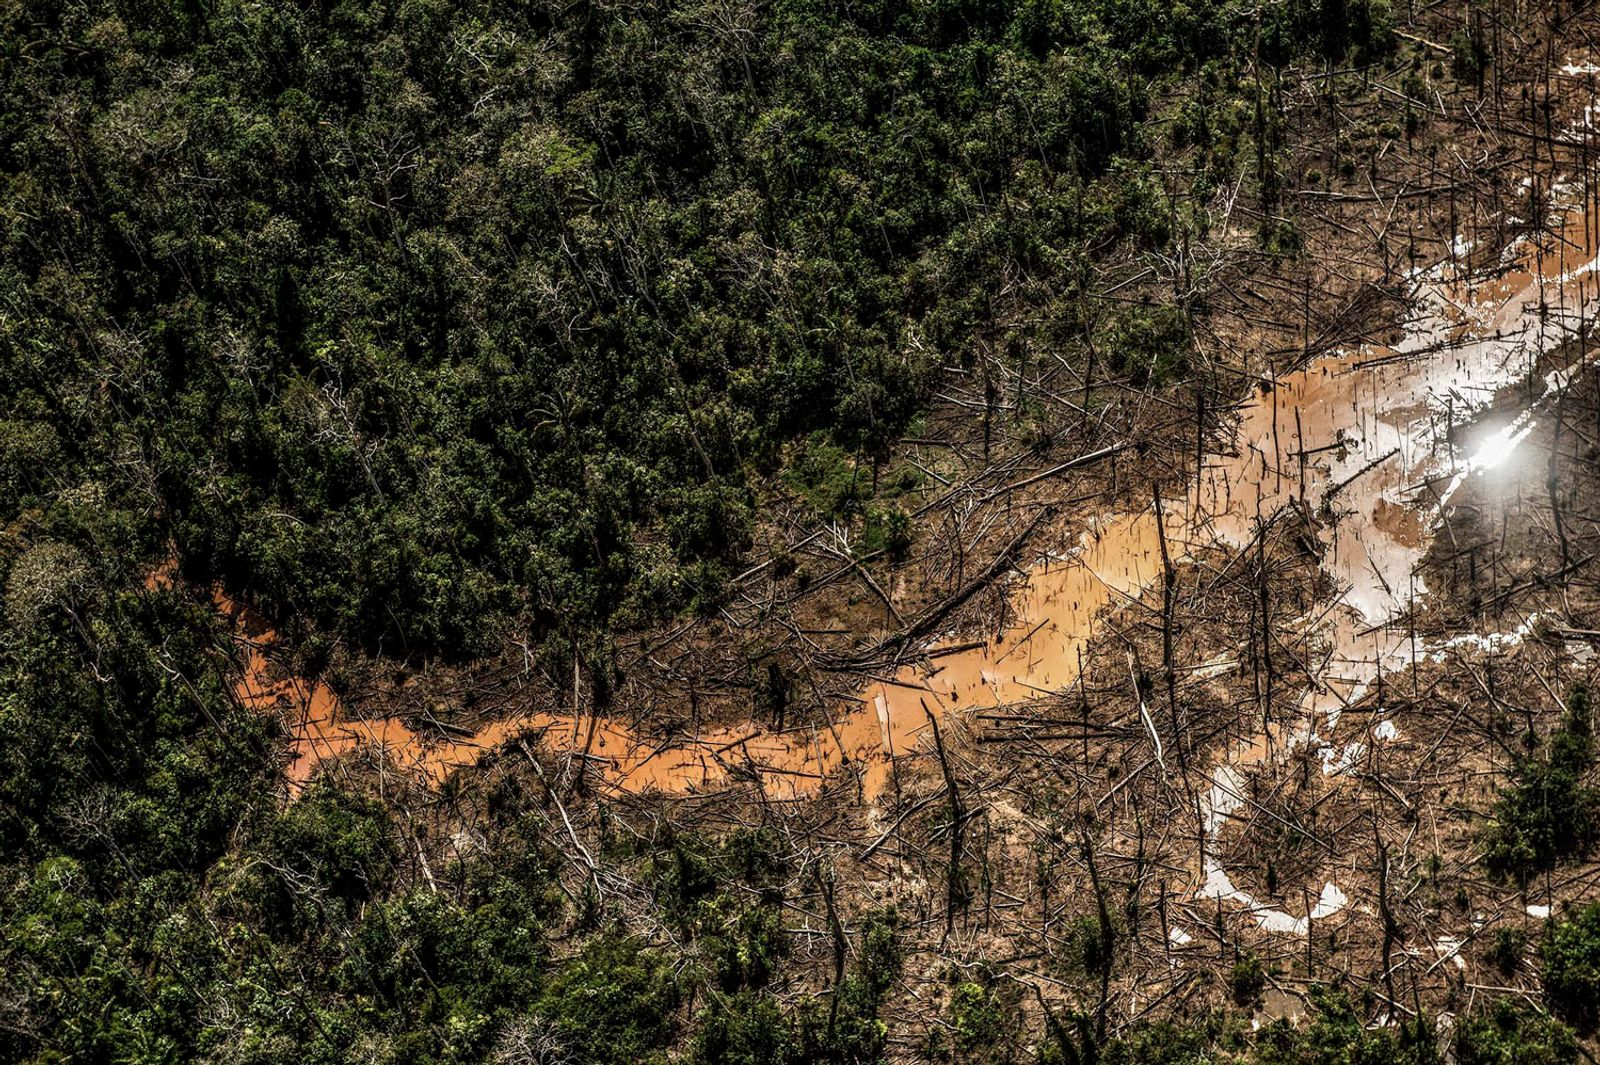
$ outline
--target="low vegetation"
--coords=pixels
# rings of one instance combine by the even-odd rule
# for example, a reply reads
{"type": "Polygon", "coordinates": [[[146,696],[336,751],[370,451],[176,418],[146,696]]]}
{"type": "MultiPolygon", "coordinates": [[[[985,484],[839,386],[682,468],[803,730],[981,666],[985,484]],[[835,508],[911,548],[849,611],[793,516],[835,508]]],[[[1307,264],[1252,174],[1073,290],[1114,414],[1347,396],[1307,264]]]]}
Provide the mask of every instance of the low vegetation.
{"type": "MultiPolygon", "coordinates": [[[[1595,761],[1589,691],[1581,686],[1574,689],[1559,725],[1539,749],[1517,760],[1512,780],[1502,791],[1492,811],[1492,821],[1485,838],[1484,862],[1492,873],[1526,884],[1531,877],[1553,869],[1558,862],[1587,855],[1600,834],[1600,790],[1590,780],[1595,761]]],[[[1530,733],[1530,745],[1539,743],[1530,733]]]]}

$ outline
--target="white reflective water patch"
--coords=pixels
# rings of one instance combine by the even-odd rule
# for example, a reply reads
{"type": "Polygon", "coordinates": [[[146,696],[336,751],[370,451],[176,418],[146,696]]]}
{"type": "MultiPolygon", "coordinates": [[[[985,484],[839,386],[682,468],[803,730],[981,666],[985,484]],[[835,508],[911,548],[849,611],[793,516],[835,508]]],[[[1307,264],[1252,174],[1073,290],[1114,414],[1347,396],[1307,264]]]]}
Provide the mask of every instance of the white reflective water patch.
{"type": "Polygon", "coordinates": [[[1324,775],[1334,775],[1343,774],[1353,767],[1366,752],[1366,745],[1360,742],[1349,742],[1341,750],[1329,745],[1321,745],[1316,752],[1321,764],[1321,770],[1324,775]]]}
{"type": "Polygon", "coordinates": [[[1205,880],[1198,897],[1220,899],[1239,905],[1262,931],[1299,936],[1307,936],[1311,922],[1333,916],[1348,905],[1349,899],[1343,890],[1331,882],[1325,884],[1308,918],[1297,918],[1285,912],[1260,903],[1247,893],[1235,887],[1227,873],[1218,863],[1208,857],[1204,861],[1205,880]]]}
{"type": "Polygon", "coordinates": [[[1483,634],[1464,634],[1430,644],[1426,657],[1435,662],[1446,660],[1450,651],[1473,650],[1488,653],[1497,653],[1515,648],[1521,645],[1534,630],[1536,623],[1541,615],[1535,611],[1523,623],[1508,631],[1483,634]]]}
{"type": "Polygon", "coordinates": [[[1244,783],[1240,775],[1232,766],[1222,765],[1213,771],[1211,788],[1201,801],[1203,822],[1207,836],[1215,836],[1221,826],[1244,802],[1242,795],[1244,783]]]}

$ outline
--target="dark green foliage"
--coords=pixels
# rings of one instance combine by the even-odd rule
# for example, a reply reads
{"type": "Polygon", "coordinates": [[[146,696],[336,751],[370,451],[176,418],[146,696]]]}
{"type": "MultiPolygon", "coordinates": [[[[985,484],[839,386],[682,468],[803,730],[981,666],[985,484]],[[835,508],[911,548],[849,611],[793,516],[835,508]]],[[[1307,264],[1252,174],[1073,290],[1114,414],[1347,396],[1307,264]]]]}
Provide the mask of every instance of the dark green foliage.
{"type": "Polygon", "coordinates": [[[715,995],[698,1015],[688,1058],[692,1065],[875,1065],[885,1056],[888,1026],[879,1014],[899,971],[898,919],[892,911],[876,911],[863,920],[854,963],[839,988],[818,998],[807,999],[790,1015],[767,992],[744,989],[733,995],[715,995]]]}
{"type": "Polygon", "coordinates": [[[1485,953],[1485,959],[1491,964],[1504,976],[1509,978],[1521,967],[1527,938],[1521,930],[1512,928],[1503,928],[1497,930],[1489,948],[1485,953]]]}
{"type": "Polygon", "coordinates": [[[1391,0],[1347,0],[1344,13],[1347,25],[1345,39],[1356,63],[1374,62],[1391,54],[1396,50],[1395,18],[1391,0]]]}
{"type": "Polygon", "coordinates": [[[1456,1018],[1454,1046],[1458,1065],[1570,1065],[1578,1060],[1579,1050],[1572,1030],[1559,1021],[1544,1015],[1519,1010],[1509,1000],[1497,1000],[1487,1010],[1456,1018]]]}
{"type": "Polygon", "coordinates": [[[1572,692],[1561,724],[1549,738],[1544,750],[1518,760],[1511,786],[1503,788],[1492,812],[1493,822],[1486,834],[1484,862],[1492,873],[1526,883],[1533,875],[1553,868],[1558,861],[1587,855],[1600,832],[1600,791],[1586,781],[1594,763],[1588,691],[1580,685],[1572,692]]]}
{"type": "Polygon", "coordinates": [[[215,976],[225,947],[192,898],[198,879],[224,854],[239,820],[269,787],[271,722],[232,704],[227,657],[217,646],[218,625],[212,608],[172,592],[129,586],[121,515],[79,511],[79,498],[54,522],[59,531],[82,536],[98,549],[85,551],[45,537],[18,557],[0,556],[6,570],[6,626],[0,638],[0,988],[7,1003],[8,1035],[0,1041],[0,1061],[24,1060],[42,1050],[44,1032],[61,1054],[84,1060],[112,1060],[132,1046],[145,1046],[150,1060],[182,1060],[205,1021],[189,984],[215,976]]]}
{"type": "MultiPolygon", "coordinates": [[[[1165,1022],[1138,1025],[1108,1043],[1093,1060],[1109,1065],[1224,1065],[1243,1062],[1252,1065],[1441,1065],[1432,1019],[1425,1016],[1404,1021],[1396,1027],[1368,1028],[1368,1018],[1358,1010],[1346,991],[1314,984],[1308,994],[1310,1010],[1296,1025],[1280,1019],[1252,1033],[1237,1020],[1211,1013],[1192,1024],[1165,1022]]],[[[1091,1058],[1080,1054],[1065,1065],[1085,1065],[1091,1058]]],[[[1046,1054],[1046,1061],[1062,1062],[1061,1055],[1046,1054]]]]}
{"type": "Polygon", "coordinates": [[[863,552],[883,552],[894,562],[904,561],[912,543],[912,529],[910,516],[903,508],[896,506],[870,509],[867,513],[865,530],[861,546],[863,552]]]}
{"type": "Polygon", "coordinates": [[[808,1062],[828,1062],[843,1065],[872,1065],[882,1060],[887,1044],[888,1026],[879,1014],[901,967],[902,957],[898,936],[898,917],[892,910],[870,913],[861,924],[854,965],[841,985],[825,1000],[813,1000],[802,1007],[798,1021],[800,1060],[808,1062]]]}
{"type": "Polygon", "coordinates": [[[823,997],[804,1001],[793,1015],[785,1011],[770,994],[746,989],[731,995],[713,993],[710,1003],[698,1013],[687,1060],[693,1065],[876,1065],[883,1060],[888,1029],[879,1013],[900,965],[895,916],[889,912],[869,914],[861,927],[856,961],[839,988],[823,997]]]}
{"type": "Polygon", "coordinates": [[[832,516],[847,516],[858,508],[870,485],[870,473],[863,474],[849,452],[818,433],[798,444],[794,448],[786,478],[820,514],[832,516]]]}
{"type": "Polygon", "coordinates": [[[1252,954],[1245,954],[1234,963],[1229,978],[1229,990],[1236,1005],[1243,1006],[1253,1006],[1259,1001],[1266,984],[1266,974],[1259,960],[1252,954]]]}
{"type": "MultiPolygon", "coordinates": [[[[1055,0],[898,4],[784,0],[714,17],[688,1],[651,5],[347,0],[325,5],[219,3],[180,10],[93,1],[11,7],[0,20],[6,63],[0,283],[9,310],[0,329],[0,516],[64,513],[63,495],[93,486],[147,555],[175,545],[190,575],[219,578],[294,631],[398,654],[470,654],[495,647],[513,622],[531,626],[563,662],[611,628],[714,603],[754,521],[751,475],[782,466],[795,440],[822,462],[798,478],[821,511],[838,513],[871,484],[891,444],[917,412],[938,364],[970,365],[980,350],[1058,348],[1094,249],[1173,237],[1169,195],[1149,173],[1151,96],[1203,70],[1207,103],[1192,124],[1210,182],[1232,173],[1242,127],[1229,104],[1247,94],[1236,58],[1252,48],[1257,5],[1231,0],[1055,0]],[[1028,275],[1029,285],[998,300],[1005,275],[1028,275]]],[[[1308,50],[1378,52],[1389,31],[1383,0],[1270,4],[1280,62],[1308,50]]],[[[1161,351],[1130,351],[1129,372],[1161,383],[1183,370],[1170,328],[1157,324],[1161,351]]]]}
{"type": "Polygon", "coordinates": [[[1258,240],[1263,251],[1292,258],[1298,257],[1303,249],[1303,240],[1297,228],[1289,221],[1277,219],[1269,219],[1262,222],[1258,232],[1258,240]]]}
{"type": "Polygon", "coordinates": [[[681,996],[669,960],[621,934],[610,934],[591,942],[579,956],[564,964],[537,1003],[535,1013],[548,1020],[561,1045],[566,1048],[574,1065],[627,1065],[656,1059],[671,1037],[681,996]]]}
{"type": "Polygon", "coordinates": [[[1456,78],[1465,83],[1476,83],[1481,86],[1482,80],[1491,60],[1489,44],[1480,19],[1455,32],[1450,41],[1452,52],[1451,60],[1452,70],[1456,78]]]}
{"type": "Polygon", "coordinates": [[[692,934],[696,930],[702,904],[714,901],[718,886],[713,851],[700,839],[674,836],[667,841],[662,851],[652,856],[649,869],[656,902],[666,920],[684,934],[692,934]]]}
{"type": "Polygon", "coordinates": [[[1551,920],[1547,923],[1541,947],[1544,995],[1548,1007],[1553,1013],[1585,1034],[1593,1032],[1600,1024],[1600,903],[1591,903],[1565,918],[1551,920]]]}
{"type": "MultiPolygon", "coordinates": [[[[1238,1024],[1211,1014],[1190,1025],[1164,1022],[1137,1025],[1104,1047],[1098,1059],[1104,1065],[1226,1065],[1231,1062],[1258,1065],[1435,1065],[1442,1060],[1430,1019],[1405,1021],[1400,1027],[1369,1030],[1345,993],[1314,987],[1310,995],[1312,1011],[1298,1026],[1279,1021],[1252,1035],[1238,1024]]],[[[1459,1065],[1568,1065],[1578,1059],[1578,1047],[1571,1028],[1551,1018],[1520,1010],[1504,999],[1484,1010],[1456,1018],[1452,1043],[1459,1065]]],[[[1053,1063],[1061,1058],[1048,1052],[1041,1059],[1053,1063]]]]}
{"type": "MultiPolygon", "coordinates": [[[[393,875],[392,829],[378,806],[356,796],[319,786],[286,811],[266,813],[246,851],[215,866],[216,892],[200,896],[186,877],[169,872],[133,880],[95,877],[91,866],[65,857],[49,859],[18,880],[0,901],[0,930],[5,931],[4,981],[15,1031],[49,1033],[49,1044],[80,1060],[193,1061],[214,1053],[226,1060],[293,1063],[349,1061],[356,1041],[378,1060],[433,1062],[482,1060],[499,1031],[540,995],[553,968],[543,929],[557,911],[547,850],[525,827],[508,833],[493,851],[461,868],[454,897],[429,891],[382,896],[393,875]]],[[[28,1060],[41,1044],[22,1038],[0,1043],[0,1061],[28,1060]]]]}
{"type": "Polygon", "coordinates": [[[272,928],[286,932],[344,920],[388,886],[395,858],[387,812],[379,803],[331,786],[313,785],[300,800],[268,821],[259,843],[244,860],[248,871],[242,892],[272,928]]]}
{"type": "Polygon", "coordinates": [[[419,1057],[438,1052],[438,1033],[454,1028],[450,1038],[482,1047],[500,1021],[523,1009],[538,995],[550,965],[544,930],[559,910],[549,854],[528,825],[521,827],[494,855],[472,862],[461,879],[466,889],[458,903],[438,894],[419,892],[369,907],[351,938],[335,973],[335,989],[349,997],[355,1011],[373,1025],[401,1034],[419,1057]]]}
{"type": "Polygon", "coordinates": [[[770,995],[743,990],[735,995],[717,1000],[699,1013],[696,1019],[696,1031],[688,1058],[691,1065],[795,1065],[802,1060],[798,1053],[798,1036],[794,1023],[770,995]]]}
{"type": "Polygon", "coordinates": [[[1244,1048],[1239,1025],[1215,1013],[1208,1013],[1191,1023],[1159,1022],[1139,1024],[1106,1045],[1098,1059],[1106,1065],[1203,1065],[1233,1061],[1244,1048]]]}
{"type": "Polygon", "coordinates": [[[1263,56],[1269,62],[1282,65],[1299,53],[1309,43],[1328,61],[1338,61],[1349,55],[1362,62],[1384,57],[1395,49],[1393,12],[1389,0],[1288,0],[1263,8],[1261,45],[1263,56]]]}
{"type": "Polygon", "coordinates": [[[199,871],[218,855],[251,793],[266,784],[268,722],[231,704],[226,659],[212,646],[217,627],[213,612],[174,593],[119,588],[105,558],[48,540],[24,553],[11,567],[6,587],[6,612],[14,623],[0,643],[0,851],[13,859],[38,858],[59,851],[86,860],[97,874],[114,866],[121,877],[146,875],[167,869],[199,871]]]}
{"type": "Polygon", "coordinates": [[[1309,1021],[1295,1027],[1282,1020],[1263,1028],[1255,1040],[1254,1059],[1262,1065],[1439,1065],[1440,1058],[1431,1019],[1423,1015],[1403,1021],[1395,1028],[1367,1029],[1365,1016],[1358,1012],[1346,991],[1324,987],[1312,987],[1309,996],[1312,1011],[1309,1021]]]}
{"type": "Polygon", "coordinates": [[[953,1065],[1009,1065],[1018,1058],[1022,1016],[1019,1005],[1019,987],[987,981],[981,983],[963,979],[953,987],[944,1022],[930,1029],[925,1054],[932,1061],[949,1062],[953,1065]]]}
{"type": "Polygon", "coordinates": [[[731,833],[719,841],[718,850],[720,862],[729,875],[737,878],[751,888],[770,891],[789,870],[789,863],[781,834],[767,828],[748,829],[742,828],[731,833]]]}
{"type": "Polygon", "coordinates": [[[1091,914],[1075,918],[1069,925],[1065,934],[1065,949],[1061,960],[1067,972],[1079,978],[1097,977],[1116,951],[1118,934],[1114,920],[1108,936],[1097,916],[1091,914]]]}
{"type": "Polygon", "coordinates": [[[854,999],[860,1007],[872,1006],[864,1012],[875,1012],[877,1004],[881,1004],[900,972],[903,957],[899,939],[899,917],[893,909],[870,912],[862,921],[855,973],[846,982],[846,992],[841,998],[854,999]]]}
{"type": "Polygon", "coordinates": [[[1113,372],[1126,377],[1136,384],[1165,383],[1180,379],[1187,374],[1189,342],[1187,327],[1181,314],[1172,307],[1159,306],[1131,310],[1118,319],[1099,341],[1113,372]]]}
{"type": "Polygon", "coordinates": [[[742,988],[760,988],[770,982],[781,960],[787,955],[789,946],[778,908],[773,905],[739,905],[730,901],[713,911],[717,923],[706,931],[703,947],[719,987],[728,992],[742,988]]]}
{"type": "Polygon", "coordinates": [[[715,844],[692,837],[672,837],[652,856],[648,867],[658,909],[683,939],[693,944],[704,975],[720,991],[731,993],[744,988],[759,989],[767,984],[790,947],[779,916],[783,895],[780,880],[786,869],[771,834],[759,831],[740,831],[715,844]]]}

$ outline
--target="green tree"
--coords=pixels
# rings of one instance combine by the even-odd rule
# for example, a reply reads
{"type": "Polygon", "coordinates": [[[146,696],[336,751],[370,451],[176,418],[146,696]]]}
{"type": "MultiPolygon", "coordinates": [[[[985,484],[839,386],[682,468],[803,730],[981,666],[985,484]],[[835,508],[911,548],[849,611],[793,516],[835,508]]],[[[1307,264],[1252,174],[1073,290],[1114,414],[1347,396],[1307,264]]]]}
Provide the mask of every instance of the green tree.
{"type": "Polygon", "coordinates": [[[1592,903],[1579,909],[1569,917],[1547,921],[1541,948],[1544,998],[1552,1013],[1586,1034],[1593,1031],[1600,1022],[1600,903],[1592,903]]]}
{"type": "Polygon", "coordinates": [[[1492,873],[1525,883],[1535,874],[1553,868],[1558,861],[1586,855],[1600,832],[1600,791],[1586,781],[1594,762],[1588,690],[1580,685],[1571,692],[1562,721],[1541,752],[1518,760],[1510,786],[1502,788],[1492,812],[1492,821],[1485,835],[1484,862],[1492,873]]]}

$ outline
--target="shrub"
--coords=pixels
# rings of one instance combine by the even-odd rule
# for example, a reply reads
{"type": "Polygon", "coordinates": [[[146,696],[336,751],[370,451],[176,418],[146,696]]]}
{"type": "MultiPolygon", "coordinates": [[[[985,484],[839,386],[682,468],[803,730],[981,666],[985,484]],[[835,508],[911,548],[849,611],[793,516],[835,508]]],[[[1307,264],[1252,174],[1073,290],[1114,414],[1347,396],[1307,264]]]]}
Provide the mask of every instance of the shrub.
{"type": "Polygon", "coordinates": [[[673,1037],[675,1014],[681,1002],[681,993],[669,961],[630,937],[614,931],[588,943],[580,954],[560,968],[538,1001],[536,1013],[550,1021],[565,1046],[573,1049],[572,1065],[633,1065],[657,1059],[673,1037]]]}
{"type": "Polygon", "coordinates": [[[1533,875],[1553,868],[1558,862],[1587,854],[1600,834],[1600,793],[1584,780],[1594,761],[1587,690],[1581,686],[1574,688],[1561,724],[1551,736],[1544,751],[1519,759],[1510,786],[1503,788],[1492,812],[1492,822],[1485,835],[1485,864],[1493,875],[1526,883],[1533,875]]]}
{"type": "Polygon", "coordinates": [[[952,989],[946,1023],[931,1028],[926,1048],[927,1056],[932,1060],[949,1062],[953,1065],[1009,1065],[1016,1058],[1022,1022],[1022,1017],[1015,988],[1004,988],[963,980],[952,989]]]}
{"type": "Polygon", "coordinates": [[[905,561],[913,541],[911,517],[901,506],[870,506],[867,511],[865,528],[861,548],[863,554],[882,550],[893,563],[905,561]]]}
{"type": "Polygon", "coordinates": [[[1556,1019],[1521,1011],[1505,1000],[1498,1000],[1486,1011],[1457,1018],[1454,1045],[1458,1065],[1570,1065],[1578,1059],[1578,1047],[1572,1030],[1556,1019]]]}
{"type": "Polygon", "coordinates": [[[1266,974],[1259,960],[1252,954],[1245,954],[1234,963],[1229,978],[1229,986],[1234,1002],[1240,1006],[1252,1006],[1259,1001],[1266,983],[1266,974]]]}
{"type": "Polygon", "coordinates": [[[339,922],[388,886],[396,862],[387,811],[375,801],[329,784],[313,784],[296,803],[271,819],[249,865],[244,891],[271,928],[286,934],[308,930],[326,922],[339,922]]]}
{"type": "Polygon", "coordinates": [[[1485,953],[1485,960],[1491,964],[1503,975],[1509,978],[1520,968],[1527,938],[1520,929],[1502,928],[1497,931],[1492,943],[1485,953]]]}
{"type": "Polygon", "coordinates": [[[1215,1014],[1202,1017],[1198,1023],[1177,1023],[1166,1021],[1139,1024],[1118,1038],[1110,1041],[1099,1059],[1107,1065],[1203,1065],[1232,1060],[1228,1051],[1236,1048],[1238,1037],[1237,1028],[1215,1014]]]}
{"type": "Polygon", "coordinates": [[[1296,1028],[1281,1020],[1260,1030],[1254,1053],[1259,1065],[1319,1065],[1338,1062],[1353,1065],[1438,1065],[1440,1059],[1431,1020],[1424,1015],[1402,1022],[1396,1029],[1370,1029],[1345,990],[1326,987],[1312,987],[1309,996],[1312,1008],[1309,1021],[1296,1028]]]}
{"type": "Polygon", "coordinates": [[[1545,1001],[1551,1012],[1585,1034],[1593,1032],[1600,1021],[1600,903],[1590,903],[1568,918],[1547,922],[1541,949],[1545,1001]]]}
{"type": "Polygon", "coordinates": [[[798,1026],[801,1061],[877,1062],[882,1058],[887,1042],[888,1028],[878,1015],[901,966],[902,957],[898,937],[898,916],[892,909],[872,913],[864,919],[853,970],[827,1000],[810,1000],[802,1009],[798,1026]]]}
{"type": "Polygon", "coordinates": [[[1189,331],[1181,312],[1165,305],[1127,311],[1113,326],[1103,343],[1112,371],[1126,376],[1135,384],[1161,386],[1179,380],[1188,372],[1190,343],[1189,331]]]}
{"type": "Polygon", "coordinates": [[[798,1060],[798,1039],[794,1024],[770,995],[758,992],[742,991],[701,1010],[697,1016],[697,1030],[686,1060],[686,1065],[787,1065],[798,1060]]]}

